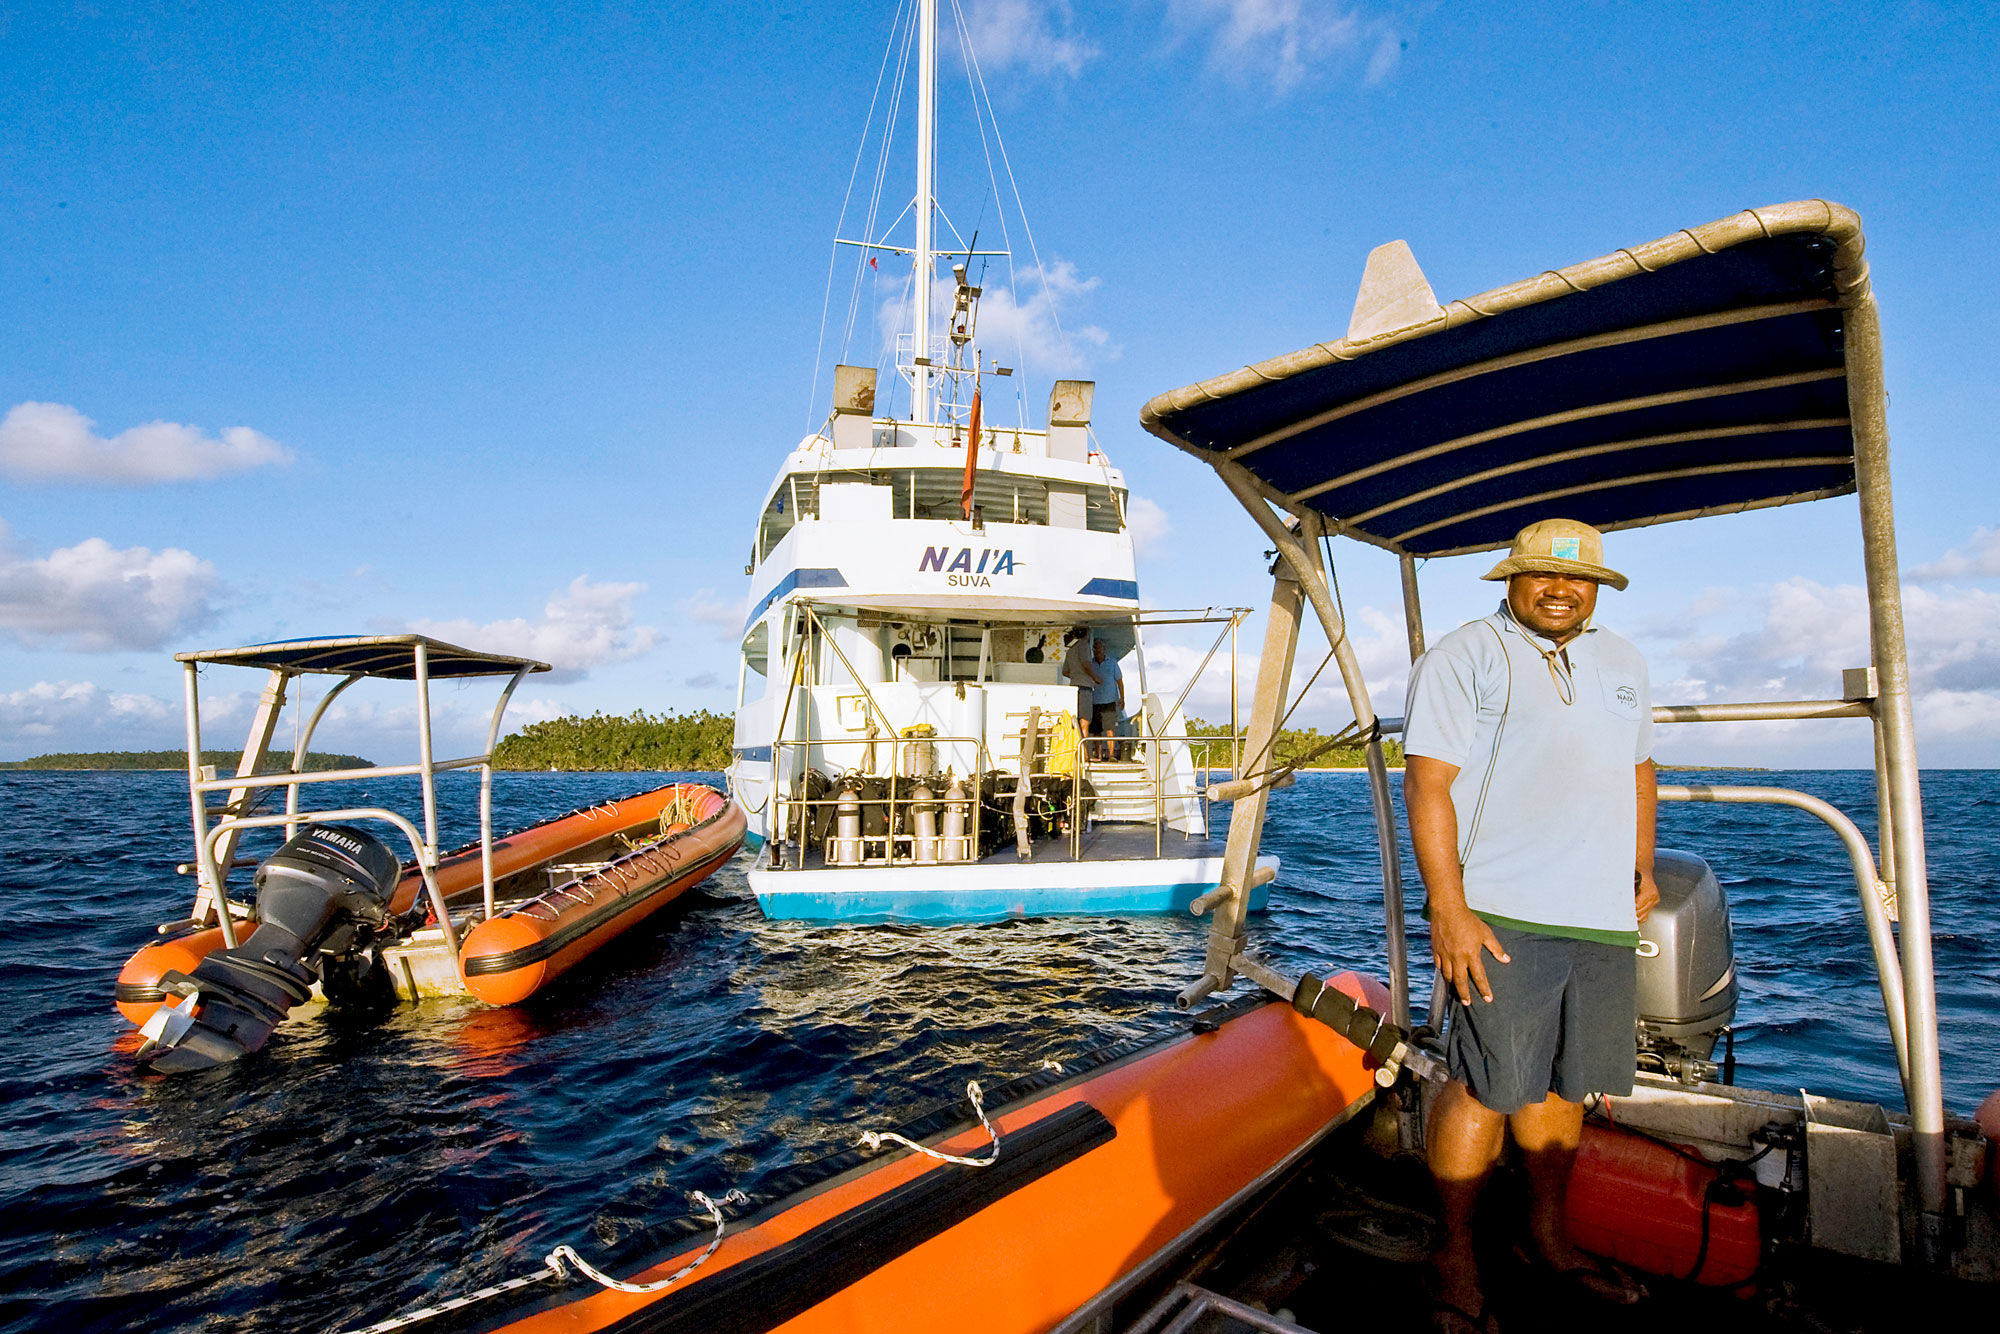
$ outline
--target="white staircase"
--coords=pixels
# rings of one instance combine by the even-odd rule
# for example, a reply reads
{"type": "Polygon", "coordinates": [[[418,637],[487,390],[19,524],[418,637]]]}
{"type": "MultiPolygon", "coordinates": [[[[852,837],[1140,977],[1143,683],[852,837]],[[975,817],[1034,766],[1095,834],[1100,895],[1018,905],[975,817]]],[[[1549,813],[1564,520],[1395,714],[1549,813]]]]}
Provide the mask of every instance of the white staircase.
{"type": "Polygon", "coordinates": [[[1155,795],[1147,764],[1136,762],[1090,761],[1084,774],[1097,795],[1093,815],[1098,822],[1152,822],[1156,813],[1155,795]]]}

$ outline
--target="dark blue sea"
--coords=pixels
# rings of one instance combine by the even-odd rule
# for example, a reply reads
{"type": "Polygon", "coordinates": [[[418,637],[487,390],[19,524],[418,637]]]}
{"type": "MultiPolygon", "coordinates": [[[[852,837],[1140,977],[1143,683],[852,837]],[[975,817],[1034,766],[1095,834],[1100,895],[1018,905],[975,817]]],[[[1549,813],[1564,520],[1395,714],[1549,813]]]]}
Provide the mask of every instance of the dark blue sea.
{"type": "MultiPolygon", "coordinates": [[[[5,1049],[0,1058],[0,1330],[342,1330],[533,1269],[560,1242],[595,1256],[650,1222],[686,1213],[685,1191],[755,1190],[780,1171],[954,1098],[972,1076],[994,1083],[1117,1038],[1170,1029],[1175,992],[1198,972],[1203,926],[1192,919],[1031,920],[957,929],[813,928],[761,920],[738,862],[590,969],[515,1010],[434,1001],[358,1027],[325,1010],[301,1012],[258,1056],[207,1074],[165,1080],[133,1068],[131,1031],[110,1005],[114,974],[158,922],[185,915],[191,886],[172,869],[190,856],[185,781],[179,774],[68,774],[0,772],[0,876],[15,943],[0,954],[5,1049]]],[[[1661,843],[1707,856],[1733,899],[1744,998],[1738,1018],[1739,1083],[1901,1102],[1850,870],[1834,835],[1802,812],[1736,806],[1663,807],[1661,843]]],[[[1924,776],[1948,1106],[1965,1113],[2000,1082],[1999,772],[1932,772],[1924,776]]],[[[1383,924],[1365,781],[1327,773],[1276,794],[1265,846],[1285,862],[1255,946],[1290,967],[1383,969],[1383,924]]],[[[661,775],[503,774],[495,780],[499,829],[665,782],[661,775]]],[[[1871,774],[1809,772],[1712,776],[1799,788],[1835,801],[1873,834],[1871,774]]],[[[453,814],[472,812],[473,781],[461,776],[445,790],[453,814]]],[[[369,797],[392,805],[409,794],[388,782],[369,797]]],[[[450,842],[477,832],[464,817],[445,830],[450,842]]]]}

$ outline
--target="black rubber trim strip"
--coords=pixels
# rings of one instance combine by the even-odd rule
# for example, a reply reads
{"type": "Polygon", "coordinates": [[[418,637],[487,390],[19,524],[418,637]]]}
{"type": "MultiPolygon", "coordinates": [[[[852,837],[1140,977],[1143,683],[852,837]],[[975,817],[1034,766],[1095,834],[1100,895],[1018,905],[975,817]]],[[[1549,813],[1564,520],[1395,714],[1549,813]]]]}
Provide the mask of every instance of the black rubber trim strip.
{"type": "Polygon", "coordinates": [[[119,1003],[146,1003],[164,1001],[167,993],[157,984],[130,983],[121,981],[114,985],[114,1000],[119,1003]]]}
{"type": "Polygon", "coordinates": [[[671,1289],[655,1304],[604,1328],[622,1334],[751,1334],[779,1326],[930,1239],[945,1232],[1018,1189],[1074,1161],[1116,1137],[1116,1129],[1093,1105],[1080,1102],[1002,1137],[998,1160],[987,1169],[945,1164],[845,1212],[785,1244],[686,1288],[671,1289]]]}
{"type": "Polygon", "coordinates": [[[734,847],[724,853],[716,853],[703,860],[671,872],[644,891],[619,897],[592,910],[531,945],[497,954],[477,956],[463,961],[465,976],[487,976],[509,972],[548,959],[576,940],[600,928],[609,921],[645,903],[689,872],[700,871],[702,880],[736,853],[734,847]]]}

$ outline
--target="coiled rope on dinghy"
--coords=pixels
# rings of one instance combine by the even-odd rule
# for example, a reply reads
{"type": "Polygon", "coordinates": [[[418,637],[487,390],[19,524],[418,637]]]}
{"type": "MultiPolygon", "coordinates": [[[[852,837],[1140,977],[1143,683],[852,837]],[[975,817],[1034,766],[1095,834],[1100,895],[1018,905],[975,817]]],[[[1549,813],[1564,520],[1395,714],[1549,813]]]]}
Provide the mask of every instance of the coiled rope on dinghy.
{"type": "MultiPolygon", "coordinates": [[[[389,1318],[348,1334],[388,1334],[465,1308],[476,1303],[552,1280],[567,1280],[571,1267],[603,1287],[637,1295],[662,1291],[697,1271],[717,1251],[725,1233],[725,1221],[719,1205],[702,1191],[692,1191],[688,1197],[708,1211],[716,1232],[704,1252],[668,1278],[647,1284],[635,1284],[612,1278],[588,1263],[568,1244],[559,1245],[545,1257],[544,1268],[534,1273],[496,1283],[467,1294],[389,1318]]],[[[732,1189],[723,1196],[723,1203],[746,1204],[748,1199],[741,1190],[732,1189]]]]}
{"type": "Polygon", "coordinates": [[[857,1141],[870,1151],[878,1150],[883,1143],[896,1143],[933,1159],[978,1168],[990,1167],[998,1160],[1000,1147],[998,1133],[987,1116],[983,1101],[983,1093],[977,1081],[968,1081],[966,1088],[968,1098],[991,1141],[989,1155],[983,1159],[950,1154],[929,1147],[897,1132],[863,1131],[857,1141]]]}

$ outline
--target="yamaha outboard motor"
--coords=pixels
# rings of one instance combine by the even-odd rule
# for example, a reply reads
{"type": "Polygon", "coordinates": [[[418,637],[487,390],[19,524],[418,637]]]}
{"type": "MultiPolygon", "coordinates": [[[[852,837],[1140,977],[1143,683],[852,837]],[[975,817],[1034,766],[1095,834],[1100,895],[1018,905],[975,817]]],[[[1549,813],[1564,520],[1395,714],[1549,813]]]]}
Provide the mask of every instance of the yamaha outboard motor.
{"type": "Polygon", "coordinates": [[[1689,1085],[1716,1078],[1720,1070],[1712,1059],[1715,1043],[1734,1019],[1738,994],[1729,909],[1725,893],[1705,860],[1692,854],[1662,850],[1656,854],[1655,877],[1661,900],[1641,926],[1637,975],[1639,1068],[1664,1073],[1689,1085]]]}
{"type": "Polygon", "coordinates": [[[400,878],[401,865],[393,852],[369,833],[343,826],[309,825],[261,865],[255,873],[257,924],[236,948],[211,953],[189,974],[171,970],[160,981],[169,998],[141,1030],[148,1040],[137,1054],[157,1070],[170,1073],[207,1068],[259,1050],[290,1008],[307,1000],[327,956],[341,956],[360,948],[387,924],[387,905],[400,878]]]}

